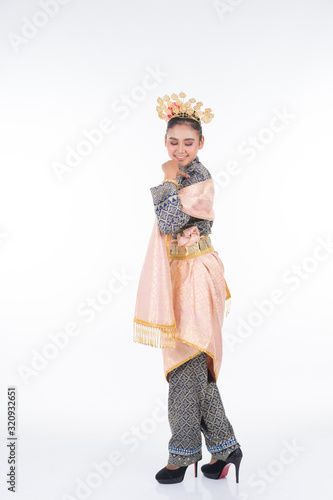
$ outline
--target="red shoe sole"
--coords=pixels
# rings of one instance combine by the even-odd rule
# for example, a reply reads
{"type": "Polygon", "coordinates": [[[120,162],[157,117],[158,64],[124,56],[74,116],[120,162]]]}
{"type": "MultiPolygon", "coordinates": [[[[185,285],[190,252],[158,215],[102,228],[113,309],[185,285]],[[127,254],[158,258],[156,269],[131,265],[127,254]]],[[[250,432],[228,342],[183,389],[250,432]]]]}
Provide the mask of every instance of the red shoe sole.
{"type": "Polygon", "coordinates": [[[220,479],[227,476],[230,466],[230,464],[227,464],[223,469],[219,478],[220,479]]]}

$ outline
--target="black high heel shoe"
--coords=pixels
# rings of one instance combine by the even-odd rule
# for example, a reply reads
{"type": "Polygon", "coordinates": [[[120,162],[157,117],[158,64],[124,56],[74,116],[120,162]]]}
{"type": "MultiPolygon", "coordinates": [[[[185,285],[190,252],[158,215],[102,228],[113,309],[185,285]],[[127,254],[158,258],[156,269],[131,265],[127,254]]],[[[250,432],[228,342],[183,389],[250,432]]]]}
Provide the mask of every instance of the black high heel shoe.
{"type": "Polygon", "coordinates": [[[240,448],[238,448],[229,455],[225,461],[219,460],[212,464],[206,464],[201,467],[201,470],[206,477],[212,479],[219,479],[225,477],[228,473],[231,464],[235,464],[236,474],[236,483],[240,482],[239,481],[239,470],[241,459],[242,461],[243,454],[240,448]]]}
{"type": "MultiPolygon", "coordinates": [[[[186,470],[188,466],[184,466],[173,470],[166,467],[165,467],[158,472],[155,477],[158,482],[162,484],[170,484],[179,483],[183,481],[185,474],[186,470]]],[[[197,462],[194,463],[195,477],[197,477],[197,462]]]]}

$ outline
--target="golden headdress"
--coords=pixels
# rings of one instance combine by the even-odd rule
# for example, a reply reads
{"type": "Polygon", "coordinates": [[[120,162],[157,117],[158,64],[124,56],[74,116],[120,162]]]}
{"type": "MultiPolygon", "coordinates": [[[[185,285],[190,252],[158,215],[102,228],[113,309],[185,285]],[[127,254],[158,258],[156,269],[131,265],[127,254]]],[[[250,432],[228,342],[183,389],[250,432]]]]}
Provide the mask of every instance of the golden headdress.
{"type": "Polygon", "coordinates": [[[193,98],[189,99],[188,101],[184,102],[186,95],[184,92],[180,92],[178,97],[178,95],[174,93],[170,96],[166,95],[162,98],[158,97],[157,101],[159,105],[156,108],[159,118],[163,119],[168,122],[172,118],[177,117],[194,119],[201,124],[201,121],[205,123],[209,123],[215,115],[212,112],[211,108],[207,108],[202,112],[200,108],[203,106],[203,102],[198,102],[193,98]],[[196,101],[196,104],[192,106],[196,101]]]}

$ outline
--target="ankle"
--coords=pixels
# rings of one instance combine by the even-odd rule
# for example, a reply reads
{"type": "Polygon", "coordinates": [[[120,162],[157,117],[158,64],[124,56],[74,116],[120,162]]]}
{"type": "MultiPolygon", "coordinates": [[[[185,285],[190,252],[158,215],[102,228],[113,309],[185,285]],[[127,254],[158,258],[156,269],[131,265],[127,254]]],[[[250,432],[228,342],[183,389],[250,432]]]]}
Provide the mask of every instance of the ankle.
{"type": "Polygon", "coordinates": [[[168,463],[166,467],[167,469],[171,470],[175,470],[179,468],[180,467],[174,466],[168,463]]]}

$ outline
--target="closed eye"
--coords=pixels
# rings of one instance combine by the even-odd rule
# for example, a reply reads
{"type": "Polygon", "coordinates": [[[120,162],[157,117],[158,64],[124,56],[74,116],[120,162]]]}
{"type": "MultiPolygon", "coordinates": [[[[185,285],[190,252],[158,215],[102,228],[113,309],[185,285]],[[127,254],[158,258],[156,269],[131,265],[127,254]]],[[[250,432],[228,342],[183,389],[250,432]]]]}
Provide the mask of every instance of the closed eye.
{"type": "MultiPolygon", "coordinates": [[[[192,145],[192,143],[188,144],[185,144],[186,147],[187,145],[187,147],[192,145]]],[[[171,145],[177,145],[177,143],[171,143],[171,145]]]]}

